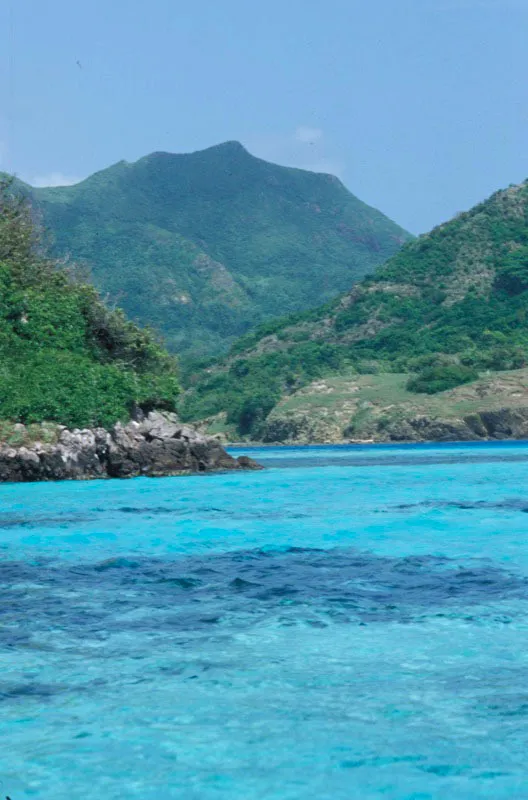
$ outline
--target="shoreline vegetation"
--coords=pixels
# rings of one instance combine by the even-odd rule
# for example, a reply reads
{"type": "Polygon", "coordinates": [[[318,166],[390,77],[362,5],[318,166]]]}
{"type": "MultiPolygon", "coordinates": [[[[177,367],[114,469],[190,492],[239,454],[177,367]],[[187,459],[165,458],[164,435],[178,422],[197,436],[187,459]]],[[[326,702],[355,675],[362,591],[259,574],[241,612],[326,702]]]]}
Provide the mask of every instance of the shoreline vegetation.
{"type": "Polygon", "coordinates": [[[0,476],[1,481],[18,481],[146,475],[158,476],[226,469],[256,468],[248,459],[236,460],[227,454],[216,438],[198,433],[192,426],[181,424],[174,415],[179,388],[176,359],[167,353],[151,331],[143,330],[126,319],[122,311],[106,308],[94,288],[78,280],[73,270],[49,257],[44,249],[42,235],[29,202],[19,193],[13,180],[0,178],[0,398],[0,476]]]}

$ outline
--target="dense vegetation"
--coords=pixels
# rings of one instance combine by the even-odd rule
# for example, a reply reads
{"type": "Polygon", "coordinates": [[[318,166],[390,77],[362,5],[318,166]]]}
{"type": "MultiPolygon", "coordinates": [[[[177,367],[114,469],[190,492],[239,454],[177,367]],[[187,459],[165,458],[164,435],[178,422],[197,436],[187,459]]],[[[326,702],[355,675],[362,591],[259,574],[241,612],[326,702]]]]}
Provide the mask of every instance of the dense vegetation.
{"type": "Polygon", "coordinates": [[[42,248],[40,233],[29,205],[14,188],[11,180],[1,179],[0,188],[0,418],[20,422],[53,421],[71,426],[110,425],[120,419],[126,419],[134,406],[173,408],[178,391],[174,359],[163,350],[152,334],[127,321],[122,312],[109,310],[100,300],[94,288],[79,282],[60,264],[46,256],[42,248]]]}
{"type": "Polygon", "coordinates": [[[89,263],[93,284],[124,308],[130,318],[159,330],[173,351],[201,356],[228,351],[230,342],[265,319],[310,308],[336,296],[396,252],[409,235],[376,210],[365,205],[347,191],[336,177],[273,165],[250,155],[241,145],[233,142],[188,155],[156,153],[131,164],[122,161],[75,186],[32,190],[55,241],[55,253],[89,263]]]}
{"type": "Polygon", "coordinates": [[[445,391],[467,383],[473,382],[478,379],[479,373],[473,368],[454,363],[427,367],[420,372],[409,379],[407,383],[408,390],[417,393],[422,393],[433,394],[445,391]]]}
{"type": "Polygon", "coordinates": [[[412,375],[407,387],[417,392],[441,392],[477,378],[479,371],[517,369],[528,363],[528,182],[493,195],[489,200],[405,246],[373,275],[356,285],[350,294],[318,310],[263,326],[234,345],[228,358],[210,365],[205,371],[190,371],[186,378],[188,388],[182,410],[190,418],[207,417],[226,410],[229,419],[238,425],[238,431],[258,437],[260,422],[279,399],[318,377],[352,370],[358,373],[406,372],[412,375]]]}

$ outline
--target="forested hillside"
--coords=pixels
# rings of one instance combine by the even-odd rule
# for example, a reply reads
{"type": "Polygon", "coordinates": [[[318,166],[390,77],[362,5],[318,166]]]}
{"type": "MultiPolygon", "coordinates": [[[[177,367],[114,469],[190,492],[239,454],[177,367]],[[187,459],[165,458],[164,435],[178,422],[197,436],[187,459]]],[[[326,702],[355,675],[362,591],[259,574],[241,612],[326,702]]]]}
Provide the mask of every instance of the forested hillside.
{"type": "Polygon", "coordinates": [[[73,186],[31,190],[52,236],[56,256],[68,255],[87,265],[96,288],[123,307],[130,317],[161,332],[170,349],[180,354],[207,355],[226,351],[233,340],[266,319],[310,308],[337,296],[396,252],[411,236],[378,211],[362,203],[333,176],[278,166],[253,157],[239,143],[231,142],[187,155],[154,153],[134,163],[121,162],[73,186]]]}
{"type": "Polygon", "coordinates": [[[346,375],[351,382],[356,375],[406,373],[406,391],[417,397],[445,392],[498,371],[520,369],[526,365],[528,350],[528,182],[494,194],[490,199],[407,245],[371,276],[367,277],[344,296],[318,310],[268,323],[237,342],[227,358],[210,365],[206,373],[191,370],[186,379],[188,387],[183,408],[189,418],[205,418],[224,412],[233,434],[260,437],[269,413],[286,397],[291,397],[317,379],[330,375],[346,375]]]}

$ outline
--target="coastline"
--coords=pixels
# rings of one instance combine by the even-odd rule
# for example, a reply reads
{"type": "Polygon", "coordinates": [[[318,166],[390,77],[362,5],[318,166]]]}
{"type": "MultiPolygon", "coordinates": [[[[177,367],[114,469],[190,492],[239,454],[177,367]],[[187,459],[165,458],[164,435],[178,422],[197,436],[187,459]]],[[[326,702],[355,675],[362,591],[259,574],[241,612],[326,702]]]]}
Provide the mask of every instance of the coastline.
{"type": "Polygon", "coordinates": [[[361,437],[342,437],[337,434],[334,427],[330,427],[326,436],[323,425],[314,436],[312,420],[304,417],[282,417],[279,425],[271,425],[265,431],[265,441],[232,442],[224,443],[225,447],[236,449],[246,447],[268,447],[314,445],[355,445],[398,444],[423,444],[520,441],[528,439],[528,406],[516,406],[474,412],[463,417],[446,419],[417,415],[393,421],[389,424],[369,430],[369,436],[361,437]],[[281,436],[273,442],[270,436],[274,427],[281,436]]]}
{"type": "Polygon", "coordinates": [[[232,457],[216,438],[199,433],[191,426],[180,423],[174,414],[153,411],[125,424],[118,423],[108,430],[102,428],[68,429],[63,426],[32,426],[30,437],[28,428],[21,424],[13,425],[21,444],[5,443],[0,446],[0,482],[20,482],[100,479],[105,478],[160,477],[207,473],[234,470],[257,470],[263,468],[247,456],[232,457]]]}

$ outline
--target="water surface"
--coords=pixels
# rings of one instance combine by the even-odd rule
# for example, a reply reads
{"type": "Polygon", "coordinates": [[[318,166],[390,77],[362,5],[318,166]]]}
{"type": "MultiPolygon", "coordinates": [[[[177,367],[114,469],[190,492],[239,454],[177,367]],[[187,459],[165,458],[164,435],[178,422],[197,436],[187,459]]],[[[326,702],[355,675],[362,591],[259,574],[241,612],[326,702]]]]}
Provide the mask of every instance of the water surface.
{"type": "Polygon", "coordinates": [[[528,547],[528,445],[507,445],[340,448],[264,448],[247,453],[272,466],[264,472],[182,478],[0,486],[0,794],[13,798],[104,798],[258,800],[329,799],[456,800],[528,798],[528,547]]]}

